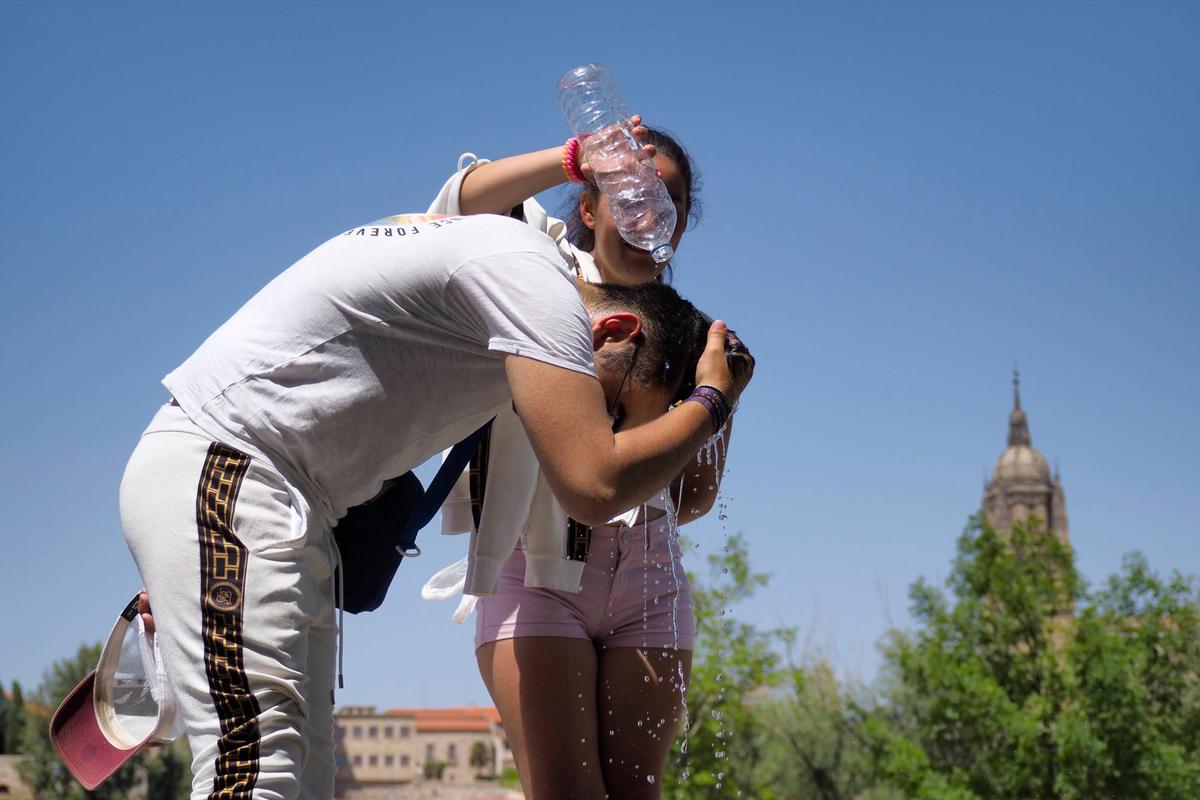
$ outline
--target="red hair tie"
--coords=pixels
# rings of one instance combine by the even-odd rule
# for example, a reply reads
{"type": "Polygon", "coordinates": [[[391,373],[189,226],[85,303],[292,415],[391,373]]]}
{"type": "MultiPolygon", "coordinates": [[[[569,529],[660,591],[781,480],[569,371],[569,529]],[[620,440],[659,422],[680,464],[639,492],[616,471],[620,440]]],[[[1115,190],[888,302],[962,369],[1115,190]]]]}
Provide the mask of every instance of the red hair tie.
{"type": "Polygon", "coordinates": [[[579,157],[581,146],[579,139],[575,137],[570,137],[563,146],[562,165],[563,173],[570,182],[577,183],[586,183],[587,179],[584,175],[579,165],[579,157]]]}

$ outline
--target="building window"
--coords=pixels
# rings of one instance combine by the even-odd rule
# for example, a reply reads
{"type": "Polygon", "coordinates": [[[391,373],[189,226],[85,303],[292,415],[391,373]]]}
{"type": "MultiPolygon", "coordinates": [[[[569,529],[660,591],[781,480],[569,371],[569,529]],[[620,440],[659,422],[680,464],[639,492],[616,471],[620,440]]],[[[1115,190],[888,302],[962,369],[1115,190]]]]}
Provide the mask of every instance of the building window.
{"type": "Polygon", "coordinates": [[[394,738],[394,729],[392,725],[388,725],[383,727],[383,734],[385,738],[394,738]]]}
{"type": "Polygon", "coordinates": [[[389,754],[384,756],[384,765],[387,767],[393,767],[395,760],[393,755],[389,754]]]}
{"type": "Polygon", "coordinates": [[[368,766],[373,767],[378,767],[378,755],[370,755],[368,759],[368,766]]]}
{"type": "Polygon", "coordinates": [[[357,767],[362,766],[362,755],[353,755],[353,765],[357,767]]]}
{"type": "Polygon", "coordinates": [[[434,753],[435,753],[433,744],[426,744],[425,757],[426,762],[433,761],[434,759],[434,753]]]}
{"type": "Polygon", "coordinates": [[[408,726],[400,726],[400,738],[408,738],[410,735],[410,730],[408,726]]]}
{"type": "Polygon", "coordinates": [[[400,757],[400,765],[403,767],[408,767],[410,764],[410,757],[406,754],[402,754],[400,757]]]}
{"type": "Polygon", "coordinates": [[[337,753],[335,757],[335,763],[338,768],[345,768],[349,766],[349,762],[345,754],[341,753],[337,753]]]}
{"type": "Polygon", "coordinates": [[[352,738],[362,738],[362,726],[356,725],[351,728],[351,734],[352,738]]]}
{"type": "Polygon", "coordinates": [[[370,726],[368,730],[368,738],[378,738],[378,726],[370,726]]]}
{"type": "Polygon", "coordinates": [[[452,743],[448,745],[447,754],[447,761],[451,763],[456,763],[456,745],[452,743]]]}

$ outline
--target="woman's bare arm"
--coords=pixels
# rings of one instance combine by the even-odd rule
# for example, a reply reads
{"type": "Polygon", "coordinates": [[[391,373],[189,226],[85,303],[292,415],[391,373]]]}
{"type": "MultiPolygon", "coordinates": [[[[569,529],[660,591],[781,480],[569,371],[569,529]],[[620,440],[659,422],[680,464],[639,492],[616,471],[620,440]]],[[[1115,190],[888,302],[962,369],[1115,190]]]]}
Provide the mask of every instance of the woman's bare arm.
{"type": "Polygon", "coordinates": [[[463,178],[458,203],[463,214],[505,213],[528,198],[566,181],[562,166],[562,145],[551,148],[509,157],[479,165],[463,178]]]}
{"type": "Polygon", "coordinates": [[[731,437],[732,418],[724,429],[721,442],[712,454],[711,464],[703,450],[699,453],[696,460],[689,462],[677,478],[673,481],[669,490],[671,501],[677,505],[677,518],[680,525],[696,520],[709,512],[714,504],[719,492],[731,437]]]}
{"type": "MultiPolygon", "coordinates": [[[[459,206],[463,214],[493,213],[504,214],[527,199],[565,182],[567,178],[563,170],[563,145],[513,156],[481,164],[465,176],[460,189],[459,206]]],[[[633,115],[630,120],[634,136],[639,138],[645,134],[640,115],[633,115]]],[[[578,165],[586,177],[591,177],[590,167],[584,160],[578,165]]],[[[650,144],[642,148],[651,158],[656,150],[650,144]]]]}

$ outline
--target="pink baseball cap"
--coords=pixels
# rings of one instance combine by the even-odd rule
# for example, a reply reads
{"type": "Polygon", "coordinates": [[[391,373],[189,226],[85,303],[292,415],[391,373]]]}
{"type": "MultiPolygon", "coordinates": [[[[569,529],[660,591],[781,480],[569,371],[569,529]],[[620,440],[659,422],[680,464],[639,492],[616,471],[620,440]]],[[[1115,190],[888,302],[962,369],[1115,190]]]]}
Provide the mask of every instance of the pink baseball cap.
{"type": "Polygon", "coordinates": [[[68,695],[56,710],[50,725],[50,738],[61,759],[77,780],[88,790],[94,789],[130,758],[147,746],[173,741],[182,731],[174,698],[167,685],[153,634],[147,633],[138,611],[138,599],[136,595],[119,616],[104,646],[97,666],[68,695]]]}

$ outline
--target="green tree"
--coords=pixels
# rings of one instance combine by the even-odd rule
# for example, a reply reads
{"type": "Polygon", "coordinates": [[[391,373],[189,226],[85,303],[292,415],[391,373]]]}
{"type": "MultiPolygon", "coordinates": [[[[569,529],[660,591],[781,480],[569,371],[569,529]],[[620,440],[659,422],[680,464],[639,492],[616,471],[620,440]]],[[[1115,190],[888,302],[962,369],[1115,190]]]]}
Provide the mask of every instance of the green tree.
{"type": "Polygon", "coordinates": [[[493,752],[491,747],[483,741],[476,741],[472,743],[469,756],[469,762],[470,766],[478,770],[488,767],[493,763],[493,752]]]}
{"type": "Polygon", "coordinates": [[[23,733],[26,723],[27,712],[22,688],[19,682],[14,680],[12,684],[11,699],[7,704],[4,717],[3,753],[16,754],[23,752],[22,746],[23,733]]]}
{"type": "Polygon", "coordinates": [[[59,759],[49,740],[48,731],[51,715],[64,698],[93,667],[99,658],[100,645],[82,645],[74,656],[56,662],[46,671],[33,702],[28,704],[21,737],[22,751],[27,756],[18,767],[24,780],[36,797],[46,800],[116,800],[130,797],[136,789],[144,788],[146,796],[152,800],[174,800],[187,797],[190,784],[190,772],[186,758],[180,751],[181,745],[149,749],[128,761],[95,790],[89,792],[76,782],[59,759]]]}
{"type": "Polygon", "coordinates": [[[6,738],[7,720],[9,705],[8,697],[2,681],[0,681],[0,755],[9,753],[6,747],[6,738]]]}
{"type": "Polygon", "coordinates": [[[146,758],[145,765],[147,781],[147,800],[186,800],[190,797],[192,780],[191,763],[191,755],[186,738],[182,738],[162,748],[160,752],[146,758]]]}
{"type": "Polygon", "coordinates": [[[19,767],[23,779],[38,798],[54,798],[58,800],[83,800],[87,798],[125,798],[139,784],[139,777],[136,763],[132,760],[121,767],[112,777],[93,792],[87,792],[78,784],[58,758],[49,740],[48,731],[50,716],[65,697],[97,662],[100,652],[100,645],[82,645],[74,656],[55,662],[46,672],[36,695],[36,706],[30,709],[23,732],[22,745],[27,757],[19,767]]]}
{"type": "Polygon", "coordinates": [[[1055,783],[1061,798],[1125,797],[1194,798],[1200,796],[1200,622],[1196,582],[1177,573],[1165,580],[1151,570],[1141,554],[1127,555],[1121,573],[1110,578],[1077,620],[1073,642],[1067,654],[1071,665],[1072,699],[1061,716],[1054,738],[1065,767],[1055,783]]]}
{"type": "Polygon", "coordinates": [[[910,590],[918,630],[911,634],[894,633],[886,645],[885,702],[863,717],[861,730],[872,751],[878,773],[909,798],[1004,799],[1127,797],[1182,798],[1200,796],[1199,716],[1196,707],[1200,665],[1195,584],[1178,576],[1164,584],[1136,557],[1095,596],[1085,595],[1070,549],[1035,520],[1017,525],[1002,536],[976,519],[959,540],[958,554],[947,582],[949,597],[920,580],[910,590]]]}
{"type": "Polygon", "coordinates": [[[754,702],[765,699],[770,688],[781,680],[779,650],[787,635],[786,631],[760,631],[751,624],[732,620],[733,606],[767,584],[768,575],[751,571],[745,539],[739,534],[730,537],[723,553],[708,556],[709,582],[688,573],[696,619],[696,639],[687,701],[688,715],[684,736],[676,738],[664,777],[664,798],[762,798],[756,770],[761,755],[762,739],[754,714],[754,702]]]}
{"type": "Polygon", "coordinates": [[[762,798],[803,798],[815,800],[905,800],[900,792],[880,781],[862,727],[865,714],[876,705],[875,697],[864,687],[853,688],[840,685],[828,663],[819,662],[806,666],[792,666],[786,672],[782,689],[771,700],[756,707],[756,717],[761,727],[762,759],[759,770],[762,798]]]}

